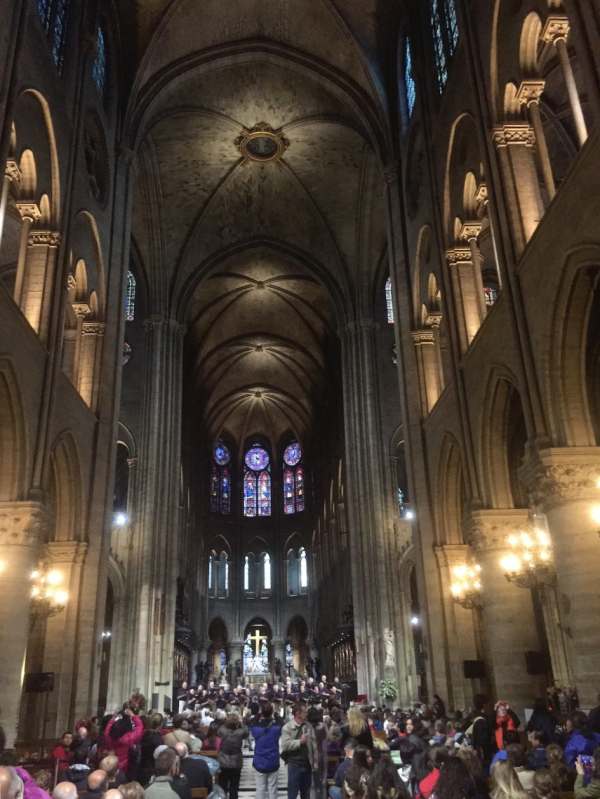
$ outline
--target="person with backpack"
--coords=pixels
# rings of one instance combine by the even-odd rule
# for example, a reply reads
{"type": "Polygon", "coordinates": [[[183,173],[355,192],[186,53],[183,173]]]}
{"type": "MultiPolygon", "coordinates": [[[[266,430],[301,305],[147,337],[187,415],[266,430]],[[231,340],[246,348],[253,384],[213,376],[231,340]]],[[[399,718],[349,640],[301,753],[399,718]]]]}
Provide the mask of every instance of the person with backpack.
{"type": "Polygon", "coordinates": [[[252,764],[255,771],[256,793],[256,799],[277,799],[278,772],[280,764],[279,743],[281,732],[281,727],[273,717],[273,705],[269,702],[264,702],[259,715],[250,722],[250,733],[255,742],[254,755],[252,764]]]}

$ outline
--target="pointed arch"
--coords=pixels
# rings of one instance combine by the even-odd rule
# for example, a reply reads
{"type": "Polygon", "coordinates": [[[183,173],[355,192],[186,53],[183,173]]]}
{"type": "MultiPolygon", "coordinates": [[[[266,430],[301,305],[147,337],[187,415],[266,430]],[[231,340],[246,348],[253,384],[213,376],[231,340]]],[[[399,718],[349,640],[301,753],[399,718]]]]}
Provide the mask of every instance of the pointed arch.
{"type": "Polygon", "coordinates": [[[25,497],[26,493],[25,477],[28,452],[25,418],[22,396],[13,363],[6,358],[0,358],[0,501],[14,501],[25,497]]]}
{"type": "Polygon", "coordinates": [[[450,433],[446,433],[443,439],[437,471],[439,492],[441,499],[437,515],[437,544],[463,544],[463,520],[467,499],[467,492],[464,475],[464,462],[460,446],[454,436],[450,433]]]}
{"type": "Polygon", "coordinates": [[[53,541],[84,541],[86,534],[82,510],[83,506],[83,478],[80,459],[76,439],[70,431],[63,431],[56,439],[51,449],[48,478],[49,492],[54,518],[54,530],[51,536],[53,541]]]}

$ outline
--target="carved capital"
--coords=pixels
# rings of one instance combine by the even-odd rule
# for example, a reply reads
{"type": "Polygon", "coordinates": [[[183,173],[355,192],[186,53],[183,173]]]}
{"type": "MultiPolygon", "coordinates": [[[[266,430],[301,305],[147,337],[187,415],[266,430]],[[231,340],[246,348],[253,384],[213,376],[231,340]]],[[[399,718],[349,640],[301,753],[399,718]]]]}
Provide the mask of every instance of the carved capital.
{"type": "Polygon", "coordinates": [[[32,547],[37,547],[46,539],[48,524],[47,511],[40,502],[26,502],[0,502],[0,546],[5,547],[11,546],[32,547]]]}
{"type": "Polygon", "coordinates": [[[16,207],[23,221],[36,222],[41,218],[41,211],[38,205],[32,202],[16,202],[16,207]]]}
{"type": "Polygon", "coordinates": [[[522,145],[530,147],[535,146],[535,135],[532,127],[527,123],[510,123],[494,128],[492,135],[493,144],[498,148],[507,147],[513,145],[522,145]]]}
{"type": "Polygon", "coordinates": [[[91,310],[90,306],[86,303],[80,302],[76,302],[71,305],[75,314],[79,318],[84,318],[90,314],[91,310]]]}
{"type": "Polygon", "coordinates": [[[531,525],[528,511],[521,509],[495,509],[487,510],[473,511],[467,523],[466,536],[473,548],[477,553],[504,551],[507,549],[507,540],[509,536],[530,529],[531,525]]]}
{"type": "Polygon", "coordinates": [[[522,105],[528,106],[533,103],[539,103],[545,87],[545,80],[523,80],[520,85],[517,92],[516,98],[519,104],[522,105]]]}
{"type": "Polygon", "coordinates": [[[42,230],[31,230],[28,235],[28,246],[36,246],[57,247],[60,245],[61,235],[58,231],[42,230]]]}
{"type": "Polygon", "coordinates": [[[471,250],[463,247],[455,247],[447,250],[445,255],[450,266],[460,263],[470,263],[472,258],[471,250]]]}
{"type": "Polygon", "coordinates": [[[442,311],[429,311],[426,318],[426,326],[436,330],[440,327],[442,320],[442,311]]]}
{"type": "Polygon", "coordinates": [[[21,180],[21,172],[19,166],[14,160],[10,159],[6,161],[5,171],[5,175],[10,181],[14,183],[19,184],[21,180]]]}
{"type": "Polygon", "coordinates": [[[67,291],[72,291],[76,290],[77,286],[77,283],[73,274],[69,274],[67,277],[67,291]]]}
{"type": "Polygon", "coordinates": [[[475,200],[479,212],[487,206],[489,197],[487,184],[485,182],[481,182],[478,187],[475,196],[475,200]]]}
{"type": "Polygon", "coordinates": [[[52,565],[56,565],[60,564],[67,565],[79,565],[84,561],[88,546],[87,542],[75,541],[58,541],[56,542],[49,542],[47,546],[48,559],[52,565]]]}
{"type": "Polygon", "coordinates": [[[547,449],[532,454],[529,460],[520,470],[520,476],[527,486],[532,504],[542,507],[546,510],[571,502],[585,500],[598,501],[600,494],[597,481],[600,477],[600,448],[594,447],[547,449]]]}
{"type": "Polygon", "coordinates": [[[105,331],[105,323],[96,321],[89,321],[87,322],[83,322],[82,327],[82,336],[103,336],[105,331]]]}
{"type": "Polygon", "coordinates": [[[472,240],[476,240],[481,232],[482,228],[482,223],[479,221],[468,221],[463,223],[458,236],[459,240],[469,242],[472,240]]]}
{"type": "Polygon", "coordinates": [[[546,20],[541,36],[543,41],[552,44],[556,44],[558,40],[567,40],[570,30],[570,24],[567,16],[563,15],[550,15],[546,20]]]}
{"type": "Polygon", "coordinates": [[[418,347],[425,345],[433,345],[435,342],[435,332],[430,328],[423,329],[418,329],[411,332],[414,344],[418,347]]]}

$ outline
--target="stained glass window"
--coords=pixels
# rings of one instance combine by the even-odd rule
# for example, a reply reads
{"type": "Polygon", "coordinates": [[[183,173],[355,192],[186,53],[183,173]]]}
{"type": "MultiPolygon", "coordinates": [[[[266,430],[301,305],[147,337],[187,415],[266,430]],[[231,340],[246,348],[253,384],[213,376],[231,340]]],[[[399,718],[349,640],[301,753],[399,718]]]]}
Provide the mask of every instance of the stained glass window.
{"type": "Polygon", "coordinates": [[[37,11],[42,25],[49,41],[51,55],[59,73],[62,73],[69,9],[69,0],[37,0],[37,11]]]}
{"type": "Polygon", "coordinates": [[[92,65],[92,77],[99,93],[104,96],[106,86],[107,64],[106,42],[104,32],[101,26],[98,26],[96,40],[96,53],[94,61],[92,65]]]}
{"type": "Polygon", "coordinates": [[[208,566],[208,591],[209,595],[213,595],[214,591],[214,555],[212,552],[209,557],[208,566]]]}
{"type": "Polygon", "coordinates": [[[405,40],[403,72],[407,112],[409,119],[413,112],[416,100],[416,84],[413,71],[413,67],[412,50],[410,41],[407,37],[405,40]]]}
{"type": "Polygon", "coordinates": [[[487,286],[489,287],[484,287],[484,298],[486,306],[493,306],[497,300],[498,296],[498,292],[496,288],[487,286]]]}
{"type": "Polygon", "coordinates": [[[448,65],[457,48],[459,33],[458,23],[455,0],[431,0],[430,19],[433,41],[434,58],[437,84],[440,92],[444,90],[448,77],[448,65]]]}
{"type": "Polygon", "coordinates": [[[217,442],[213,449],[213,456],[210,475],[210,508],[211,512],[225,515],[231,513],[231,477],[230,470],[228,465],[231,458],[229,450],[226,445],[221,442],[217,442]]]}
{"type": "Polygon", "coordinates": [[[271,515],[271,484],[270,461],[268,452],[258,445],[253,445],[246,451],[245,460],[244,487],[243,491],[244,501],[244,515],[248,517],[271,515]]]}
{"type": "Polygon", "coordinates": [[[125,300],[125,321],[134,321],[135,317],[136,282],[135,277],[131,271],[128,271],[127,280],[127,284],[125,300]]]}
{"type": "Polygon", "coordinates": [[[296,441],[287,446],[284,451],[283,458],[283,500],[284,514],[288,515],[303,511],[305,506],[304,491],[304,469],[302,465],[302,460],[303,454],[299,443],[296,441]]]}
{"type": "Polygon", "coordinates": [[[387,320],[388,324],[394,324],[394,314],[392,292],[392,287],[391,278],[388,276],[385,283],[385,290],[386,312],[387,320]]]}

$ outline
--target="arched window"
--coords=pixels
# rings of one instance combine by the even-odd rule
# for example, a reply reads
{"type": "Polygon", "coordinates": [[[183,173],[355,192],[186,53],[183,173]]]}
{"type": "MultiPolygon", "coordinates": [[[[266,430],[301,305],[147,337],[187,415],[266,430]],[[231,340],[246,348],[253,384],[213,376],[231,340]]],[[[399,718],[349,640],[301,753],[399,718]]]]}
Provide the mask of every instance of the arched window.
{"type": "Polygon", "coordinates": [[[266,592],[270,592],[272,587],[271,576],[271,559],[269,553],[264,553],[262,560],[263,582],[263,590],[266,592]]]}
{"type": "Polygon", "coordinates": [[[103,97],[106,89],[107,65],[107,58],[105,34],[100,24],[97,28],[96,41],[96,52],[92,67],[92,77],[100,95],[103,97]]]}
{"type": "Polygon", "coordinates": [[[430,21],[433,40],[434,57],[437,83],[440,92],[444,90],[448,77],[448,70],[449,62],[456,50],[459,36],[458,24],[455,0],[430,0],[430,21]]]}
{"type": "Polygon", "coordinates": [[[410,40],[407,36],[404,43],[403,64],[403,75],[407,115],[409,119],[413,112],[416,100],[416,84],[414,76],[413,67],[412,49],[410,40]]]}
{"type": "Polygon", "coordinates": [[[283,471],[284,513],[288,515],[304,511],[305,507],[305,480],[304,469],[302,461],[303,455],[299,442],[293,442],[285,448],[283,456],[283,471]]]}
{"type": "Polygon", "coordinates": [[[305,548],[301,547],[297,553],[293,550],[289,550],[287,556],[287,592],[289,596],[297,596],[301,594],[307,593],[309,583],[307,554],[305,548]]]}
{"type": "Polygon", "coordinates": [[[229,449],[223,442],[218,441],[213,448],[211,469],[210,476],[210,509],[212,513],[229,514],[231,510],[231,480],[230,463],[231,457],[229,449]]]}
{"type": "Polygon", "coordinates": [[[392,292],[392,287],[391,278],[388,276],[385,283],[385,290],[386,312],[387,320],[388,324],[394,324],[394,314],[392,292]]]}
{"type": "Polygon", "coordinates": [[[271,483],[270,460],[268,452],[258,444],[253,444],[246,452],[244,460],[245,464],[243,490],[244,503],[243,512],[246,517],[271,516],[271,483]]]}
{"type": "Polygon", "coordinates": [[[128,271],[127,280],[127,284],[125,300],[125,321],[134,321],[135,315],[136,285],[136,280],[134,274],[130,271],[128,271]]]}
{"type": "Polygon", "coordinates": [[[253,553],[249,553],[244,556],[243,579],[243,590],[247,593],[255,593],[255,557],[253,553]]]}
{"type": "Polygon", "coordinates": [[[37,0],[37,10],[43,27],[49,41],[51,54],[54,63],[59,73],[62,73],[69,11],[69,0],[37,0]]]}
{"type": "Polygon", "coordinates": [[[216,584],[217,596],[219,598],[227,598],[229,591],[229,566],[228,557],[226,552],[221,552],[217,564],[216,584]]]}
{"type": "Polygon", "coordinates": [[[208,565],[208,594],[211,598],[215,593],[215,567],[216,553],[211,552],[209,556],[208,565]]]}

